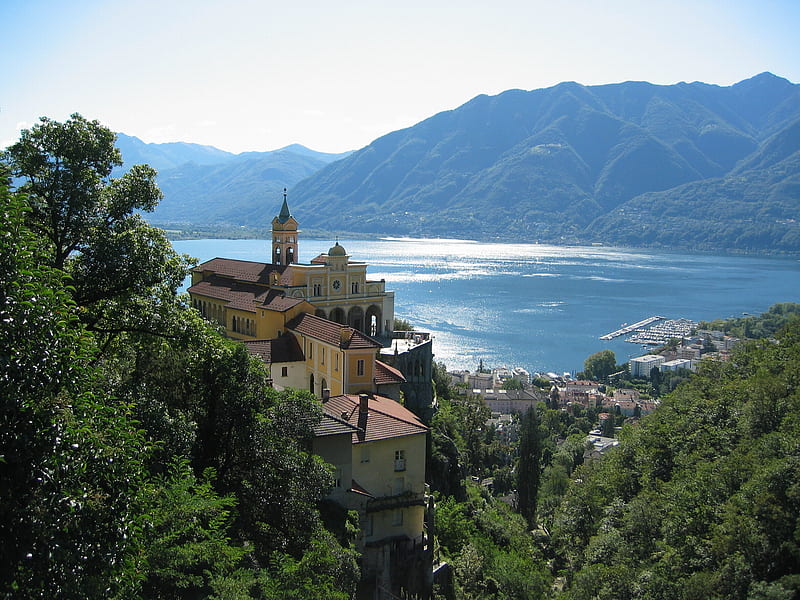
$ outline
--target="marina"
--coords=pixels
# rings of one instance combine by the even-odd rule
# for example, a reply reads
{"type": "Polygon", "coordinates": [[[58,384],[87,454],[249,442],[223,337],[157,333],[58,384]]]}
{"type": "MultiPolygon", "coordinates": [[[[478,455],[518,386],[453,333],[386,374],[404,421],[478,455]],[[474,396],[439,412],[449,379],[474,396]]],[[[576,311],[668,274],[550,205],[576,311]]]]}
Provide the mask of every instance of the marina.
{"type": "Polygon", "coordinates": [[[666,317],[658,316],[652,316],[631,325],[623,326],[622,328],[610,333],[604,335],[599,338],[602,340],[609,340],[630,333],[664,319],[666,317]]]}
{"type": "Polygon", "coordinates": [[[698,323],[681,317],[680,319],[668,320],[637,332],[625,341],[638,344],[657,345],[662,345],[667,343],[672,339],[681,339],[690,335],[693,330],[697,327],[698,323]]]}

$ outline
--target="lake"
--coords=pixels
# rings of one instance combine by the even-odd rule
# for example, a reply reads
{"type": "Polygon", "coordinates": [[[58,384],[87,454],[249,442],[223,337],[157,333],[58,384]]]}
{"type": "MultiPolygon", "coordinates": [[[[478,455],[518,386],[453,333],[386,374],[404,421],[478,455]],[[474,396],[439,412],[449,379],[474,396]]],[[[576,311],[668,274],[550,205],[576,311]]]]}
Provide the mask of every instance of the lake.
{"type": "MultiPolygon", "coordinates": [[[[761,313],[777,302],[800,302],[800,258],[680,253],[660,250],[635,250],[605,247],[585,247],[471,242],[462,240],[389,238],[378,240],[339,240],[353,260],[368,263],[368,279],[386,279],[388,290],[395,290],[395,316],[407,319],[418,329],[434,334],[435,360],[444,362],[449,369],[476,369],[481,359],[487,367],[522,367],[531,372],[579,372],[587,355],[605,349],[615,351],[618,363],[645,353],[642,347],[625,341],[623,337],[605,342],[599,338],[626,323],[633,323],[654,315],[698,321],[761,313]]],[[[204,261],[217,257],[259,261],[270,260],[270,241],[261,240],[209,240],[174,241],[175,249],[204,261]]],[[[299,262],[306,263],[332,246],[334,241],[300,239],[299,262]]]]}

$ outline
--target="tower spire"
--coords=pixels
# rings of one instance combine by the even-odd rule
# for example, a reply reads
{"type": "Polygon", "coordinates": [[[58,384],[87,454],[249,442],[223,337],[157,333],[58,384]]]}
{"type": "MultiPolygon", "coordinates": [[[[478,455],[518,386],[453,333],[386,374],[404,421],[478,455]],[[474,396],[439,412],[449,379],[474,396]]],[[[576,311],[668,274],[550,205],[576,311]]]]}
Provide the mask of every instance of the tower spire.
{"type": "Polygon", "coordinates": [[[288,205],[286,188],[284,188],[283,201],[279,215],[273,218],[272,223],[272,264],[289,265],[297,262],[298,248],[298,236],[299,232],[296,219],[291,214],[288,205]]]}
{"type": "Polygon", "coordinates": [[[287,197],[287,190],[288,189],[284,188],[283,199],[283,203],[280,212],[278,216],[280,223],[285,224],[291,216],[288,206],[287,197]]]}

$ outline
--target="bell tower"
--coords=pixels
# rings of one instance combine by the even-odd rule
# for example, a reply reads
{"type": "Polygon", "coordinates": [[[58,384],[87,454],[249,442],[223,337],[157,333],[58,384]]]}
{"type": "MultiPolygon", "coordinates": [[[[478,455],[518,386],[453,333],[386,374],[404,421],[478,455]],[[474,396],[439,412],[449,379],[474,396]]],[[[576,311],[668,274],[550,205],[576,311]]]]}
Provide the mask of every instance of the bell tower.
{"type": "Polygon", "coordinates": [[[285,187],[284,192],[283,203],[279,215],[272,220],[272,263],[280,265],[289,265],[297,262],[298,252],[298,223],[290,213],[287,201],[287,192],[285,187]]]}

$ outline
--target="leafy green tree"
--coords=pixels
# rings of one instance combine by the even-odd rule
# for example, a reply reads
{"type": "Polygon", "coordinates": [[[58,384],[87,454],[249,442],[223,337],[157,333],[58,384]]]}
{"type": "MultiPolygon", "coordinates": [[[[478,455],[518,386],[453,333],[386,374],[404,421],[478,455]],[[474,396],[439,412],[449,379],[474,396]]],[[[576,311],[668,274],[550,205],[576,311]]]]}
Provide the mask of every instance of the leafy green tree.
{"type": "Polygon", "coordinates": [[[134,166],[120,178],[111,178],[112,169],[122,164],[114,133],[96,121],[90,121],[74,113],[64,124],[44,118],[30,129],[23,131],[18,142],[10,146],[4,154],[14,176],[21,179],[20,191],[24,192],[29,204],[28,224],[47,244],[46,263],[69,274],[73,298],[82,309],[78,314],[90,328],[110,336],[124,330],[144,330],[165,334],[160,318],[165,310],[174,310],[175,291],[182,283],[189,265],[188,259],[177,255],[162,232],[146,224],[137,211],[151,211],[161,198],[154,169],[143,165],[134,166]]]}
{"type": "Polygon", "coordinates": [[[606,381],[609,375],[616,371],[616,357],[612,350],[603,350],[589,356],[584,362],[584,373],[586,377],[592,380],[602,381],[606,381]]]}
{"type": "Polygon", "coordinates": [[[89,121],[77,113],[63,124],[44,117],[30,129],[23,130],[19,141],[9,147],[5,157],[11,166],[13,175],[25,179],[20,189],[29,196],[31,208],[30,223],[34,230],[50,242],[52,252],[51,265],[57,268],[64,268],[69,257],[87,247],[89,239],[94,239],[131,215],[134,210],[152,210],[162,197],[155,183],[155,172],[147,166],[137,166],[121,179],[112,181],[110,177],[113,168],[122,164],[121,154],[115,146],[115,134],[96,121],[89,121]]]}
{"type": "Polygon", "coordinates": [[[209,597],[213,594],[228,598],[252,598],[250,593],[256,586],[256,576],[246,565],[245,561],[248,551],[242,546],[233,546],[228,537],[236,500],[231,496],[219,497],[213,488],[214,470],[208,469],[200,479],[196,478],[187,461],[179,458],[170,467],[168,473],[146,484],[142,496],[142,511],[139,526],[138,551],[129,558],[129,571],[136,573],[121,597],[144,597],[152,599],[161,599],[209,597]]]}
{"type": "Polygon", "coordinates": [[[494,498],[474,484],[468,482],[466,499],[460,503],[449,497],[437,503],[437,529],[441,555],[454,566],[456,597],[467,600],[489,598],[539,599],[543,597],[550,581],[542,555],[521,516],[513,512],[507,504],[494,498]]]}
{"type": "Polygon", "coordinates": [[[6,173],[0,175],[0,539],[0,595],[17,598],[100,598],[119,588],[126,576],[122,566],[136,534],[138,494],[144,479],[142,460],[147,448],[130,415],[130,407],[122,403],[112,406],[105,403],[102,384],[90,362],[96,350],[77,319],[63,272],[45,265],[48,251],[24,224],[29,210],[24,197],[10,192],[6,173]]]}
{"type": "Polygon", "coordinates": [[[452,395],[450,376],[448,375],[446,365],[441,362],[434,362],[433,367],[433,380],[436,397],[439,399],[449,400],[452,395]]]}
{"type": "Polygon", "coordinates": [[[508,378],[503,382],[502,389],[509,390],[522,390],[523,386],[522,382],[517,378],[508,378]]]}
{"type": "Polygon", "coordinates": [[[410,321],[401,318],[395,317],[394,322],[394,331],[413,331],[414,327],[410,321]]]}

